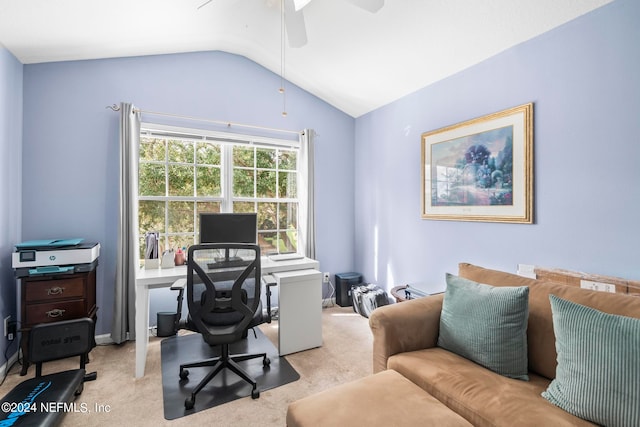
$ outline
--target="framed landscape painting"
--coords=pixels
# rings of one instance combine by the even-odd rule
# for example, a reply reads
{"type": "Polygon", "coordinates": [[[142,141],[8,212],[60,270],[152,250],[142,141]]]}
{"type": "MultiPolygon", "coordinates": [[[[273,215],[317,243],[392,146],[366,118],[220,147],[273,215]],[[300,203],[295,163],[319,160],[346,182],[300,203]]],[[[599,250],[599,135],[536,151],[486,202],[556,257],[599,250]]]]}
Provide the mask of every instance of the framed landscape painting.
{"type": "Polygon", "coordinates": [[[530,103],[422,134],[421,138],[422,188],[422,219],[445,220],[526,223],[533,223],[533,104],[530,103]]]}

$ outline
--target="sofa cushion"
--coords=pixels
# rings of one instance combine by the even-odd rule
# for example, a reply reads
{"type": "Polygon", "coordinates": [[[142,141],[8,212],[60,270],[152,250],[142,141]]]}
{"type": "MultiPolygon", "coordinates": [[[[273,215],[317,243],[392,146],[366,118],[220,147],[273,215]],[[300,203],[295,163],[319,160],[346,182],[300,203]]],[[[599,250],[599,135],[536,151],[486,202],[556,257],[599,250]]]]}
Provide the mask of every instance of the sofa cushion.
{"type": "Polygon", "coordinates": [[[373,375],[366,377],[331,388],[293,402],[288,407],[286,417],[286,427],[371,426],[405,426],[410,427],[424,425],[443,427],[473,427],[470,423],[403,376],[392,370],[386,370],[373,375]]]}
{"type": "Polygon", "coordinates": [[[640,425],[640,339],[640,319],[609,314],[550,295],[558,358],[556,377],[542,396],[559,407],[575,415],[606,426],[623,426],[640,425]]]}
{"type": "Polygon", "coordinates": [[[447,273],[446,278],[447,285],[441,314],[438,345],[477,363],[497,373],[513,378],[528,380],[527,349],[528,287],[495,287],[452,275],[447,273]]]}
{"type": "Polygon", "coordinates": [[[583,289],[571,286],[546,282],[528,278],[505,272],[485,268],[466,263],[459,263],[459,276],[494,286],[529,286],[529,318],[527,331],[528,341],[528,356],[529,370],[551,379],[555,378],[556,360],[555,337],[553,327],[549,295],[553,294],[564,299],[594,308],[607,313],[640,318],[640,298],[583,289]]]}
{"type": "Polygon", "coordinates": [[[477,427],[492,426],[518,427],[531,426],[550,426],[559,427],[594,426],[590,422],[581,419],[561,409],[544,399],[541,395],[551,381],[536,374],[529,373],[529,381],[522,381],[501,376],[477,364],[444,349],[438,347],[392,355],[388,363],[389,368],[399,372],[477,427]]]}

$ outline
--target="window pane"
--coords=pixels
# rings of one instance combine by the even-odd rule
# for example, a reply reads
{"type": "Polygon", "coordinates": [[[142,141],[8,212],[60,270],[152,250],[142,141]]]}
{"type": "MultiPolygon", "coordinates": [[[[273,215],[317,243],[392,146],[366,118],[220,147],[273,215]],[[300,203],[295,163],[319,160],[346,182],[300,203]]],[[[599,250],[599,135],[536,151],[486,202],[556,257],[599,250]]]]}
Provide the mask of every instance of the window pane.
{"type": "Polygon", "coordinates": [[[221,147],[217,144],[197,142],[196,162],[199,164],[214,165],[221,165],[221,147]]]}
{"type": "Polygon", "coordinates": [[[280,252],[297,252],[297,230],[289,230],[278,233],[278,241],[280,252]]]}
{"type": "Polygon", "coordinates": [[[278,172],[278,197],[285,198],[297,198],[297,172],[278,172]]]}
{"type": "Polygon", "coordinates": [[[273,232],[269,232],[265,233],[258,233],[258,243],[261,249],[261,253],[264,255],[271,253],[277,253],[277,233],[273,232]]]}
{"type": "Polygon", "coordinates": [[[142,161],[165,161],[165,139],[145,138],[140,138],[139,155],[139,159],[142,161]]]}
{"type": "Polygon", "coordinates": [[[140,260],[144,259],[145,257],[146,244],[144,235],[139,234],[138,236],[139,244],[139,252],[138,256],[140,260]]]}
{"type": "Polygon", "coordinates": [[[138,211],[139,215],[139,233],[142,237],[147,231],[153,231],[164,232],[165,220],[165,201],[139,201],[139,207],[138,211]]]}
{"type": "Polygon", "coordinates": [[[275,169],[276,165],[275,163],[276,149],[258,148],[256,150],[256,160],[258,168],[275,169]]]}
{"type": "Polygon", "coordinates": [[[189,166],[169,165],[169,196],[194,196],[194,181],[193,177],[194,171],[194,166],[189,166]]]}
{"type": "Polygon", "coordinates": [[[259,230],[277,230],[276,203],[258,203],[257,218],[257,226],[259,230]]]}
{"type": "Polygon", "coordinates": [[[194,232],[194,203],[185,201],[170,201],[168,204],[168,233],[189,232],[194,232]]]}
{"type": "Polygon", "coordinates": [[[297,229],[297,203],[279,203],[279,222],[278,227],[284,230],[297,229]]]}
{"type": "Polygon", "coordinates": [[[219,213],[220,211],[220,202],[197,202],[197,215],[198,217],[200,213],[219,213]]]}
{"type": "Polygon", "coordinates": [[[257,192],[256,197],[267,197],[271,198],[276,197],[276,172],[272,170],[273,171],[257,171],[257,183],[256,187],[257,192]]]}
{"type": "Polygon", "coordinates": [[[159,164],[141,163],[139,166],[139,195],[144,196],[166,196],[165,169],[164,164],[159,164]]]}
{"type": "Polygon", "coordinates": [[[253,202],[234,202],[233,205],[233,212],[244,213],[251,213],[255,212],[255,203],[253,202]]]}
{"type": "Polygon", "coordinates": [[[168,140],[168,161],[170,162],[193,163],[194,159],[194,143],[190,141],[176,140],[168,140]]]}
{"type": "Polygon", "coordinates": [[[254,170],[234,169],[233,174],[234,178],[233,185],[233,195],[237,197],[254,197],[254,170]]]}
{"type": "Polygon", "coordinates": [[[286,151],[280,150],[279,155],[279,166],[278,164],[280,170],[293,170],[293,171],[297,170],[297,152],[293,151],[286,151]]]}
{"type": "Polygon", "coordinates": [[[249,167],[253,168],[255,164],[254,159],[254,147],[245,147],[233,146],[233,166],[240,167],[249,167]]]}
{"type": "Polygon", "coordinates": [[[196,176],[197,182],[196,196],[201,197],[217,197],[221,196],[221,172],[219,168],[213,167],[196,167],[197,178],[196,176]]]}
{"type": "Polygon", "coordinates": [[[175,251],[179,248],[184,248],[188,249],[194,242],[194,234],[185,234],[183,235],[172,235],[168,237],[169,248],[173,248],[175,251]]]}

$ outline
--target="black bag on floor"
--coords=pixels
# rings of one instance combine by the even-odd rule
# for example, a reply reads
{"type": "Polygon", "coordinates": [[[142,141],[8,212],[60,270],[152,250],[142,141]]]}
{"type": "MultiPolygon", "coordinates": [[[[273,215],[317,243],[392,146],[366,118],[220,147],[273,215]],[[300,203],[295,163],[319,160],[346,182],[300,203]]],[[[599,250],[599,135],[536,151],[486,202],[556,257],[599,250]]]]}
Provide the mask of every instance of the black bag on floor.
{"type": "Polygon", "coordinates": [[[377,285],[373,284],[366,285],[356,286],[352,288],[352,296],[353,308],[355,312],[369,319],[370,315],[377,307],[390,304],[386,291],[377,285]]]}

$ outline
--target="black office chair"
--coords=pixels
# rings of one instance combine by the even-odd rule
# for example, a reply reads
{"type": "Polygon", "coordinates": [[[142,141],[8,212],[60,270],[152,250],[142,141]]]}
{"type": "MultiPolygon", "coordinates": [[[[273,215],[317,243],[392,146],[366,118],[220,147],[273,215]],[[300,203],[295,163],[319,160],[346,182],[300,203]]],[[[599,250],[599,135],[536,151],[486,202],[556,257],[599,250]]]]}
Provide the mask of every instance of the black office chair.
{"type": "Polygon", "coordinates": [[[180,365],[180,379],[187,380],[189,373],[188,368],[213,366],[213,370],[193,389],[190,397],[185,400],[185,408],[190,409],[194,407],[196,396],[222,369],[228,368],[253,386],[251,396],[255,400],[260,395],[255,379],[251,378],[236,362],[262,357],[264,369],[271,365],[266,353],[229,355],[229,345],[247,337],[247,330],[262,323],[270,322],[270,298],[267,293],[267,316],[263,315],[261,300],[261,275],[259,246],[251,244],[230,244],[203,244],[191,246],[188,251],[187,270],[187,278],[175,282],[171,289],[179,289],[177,323],[181,316],[183,287],[186,282],[187,294],[187,301],[189,312],[186,321],[180,321],[178,327],[188,329],[200,333],[207,345],[221,345],[221,356],[205,360],[180,365]],[[234,256],[228,257],[232,251],[234,256]]]}

